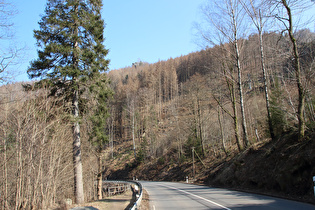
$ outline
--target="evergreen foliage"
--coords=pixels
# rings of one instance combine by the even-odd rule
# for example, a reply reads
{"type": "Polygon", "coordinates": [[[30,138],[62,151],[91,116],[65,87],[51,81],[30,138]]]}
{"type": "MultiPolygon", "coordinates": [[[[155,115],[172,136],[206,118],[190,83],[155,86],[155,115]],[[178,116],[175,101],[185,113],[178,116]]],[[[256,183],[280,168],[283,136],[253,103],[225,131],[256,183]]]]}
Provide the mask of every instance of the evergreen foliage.
{"type": "Polygon", "coordinates": [[[185,152],[186,157],[191,157],[192,155],[192,149],[193,147],[195,151],[198,155],[203,156],[201,141],[199,137],[197,137],[190,135],[192,136],[189,136],[187,141],[185,145],[184,144],[185,152]]]}
{"type": "Polygon", "coordinates": [[[89,1],[75,0],[64,1],[60,0],[49,0],[45,10],[45,14],[39,22],[40,29],[34,31],[34,35],[37,41],[38,51],[38,59],[31,62],[31,65],[27,72],[31,79],[36,78],[49,81],[51,85],[59,88],[59,91],[64,88],[68,88],[69,86],[78,88],[79,82],[85,82],[99,76],[100,72],[107,71],[109,60],[104,59],[108,52],[103,45],[104,39],[103,34],[104,26],[104,22],[101,18],[100,12],[102,7],[101,0],[91,0],[89,1]]]}
{"type": "Polygon", "coordinates": [[[140,147],[137,153],[136,157],[136,161],[137,163],[141,163],[144,162],[145,159],[147,155],[147,152],[146,152],[148,145],[146,138],[144,138],[140,145],[140,147]]]}
{"type": "Polygon", "coordinates": [[[97,152],[101,153],[105,148],[109,140],[106,131],[107,119],[109,116],[107,104],[108,99],[113,95],[113,92],[109,89],[108,85],[107,87],[108,82],[105,75],[101,75],[101,77],[95,84],[91,85],[90,90],[90,92],[94,93],[96,95],[96,99],[95,103],[96,103],[92,108],[92,112],[93,112],[90,118],[92,123],[92,130],[89,135],[89,139],[92,144],[92,145],[96,147],[97,152]]]}
{"type": "Polygon", "coordinates": [[[287,125],[286,114],[284,110],[280,107],[283,107],[282,101],[283,99],[283,92],[281,89],[278,78],[275,78],[275,86],[272,91],[270,103],[271,107],[270,112],[271,110],[271,120],[274,130],[275,137],[279,137],[281,136],[283,132],[285,132],[287,125]]]}
{"type": "MultiPolygon", "coordinates": [[[[44,84],[50,86],[52,91],[51,95],[64,96],[68,101],[72,100],[72,114],[74,119],[73,130],[73,159],[75,180],[74,184],[75,188],[76,203],[83,203],[84,199],[81,154],[81,148],[79,118],[82,99],[81,97],[84,92],[88,90],[87,86],[91,85],[97,77],[98,79],[101,73],[107,70],[109,61],[105,57],[109,51],[103,46],[104,38],[103,34],[104,28],[104,22],[101,17],[102,0],[48,0],[45,11],[45,14],[39,22],[40,29],[34,31],[34,35],[37,41],[38,51],[38,58],[32,62],[27,72],[30,78],[38,78],[41,80],[35,84],[40,87],[44,84]]],[[[98,137],[102,136],[101,131],[97,129],[99,125],[104,123],[99,120],[94,132],[98,137]]],[[[98,107],[101,111],[105,111],[105,105],[98,107]]],[[[104,93],[100,93],[102,98],[104,93]]],[[[106,137],[102,137],[103,142],[106,137]]]]}

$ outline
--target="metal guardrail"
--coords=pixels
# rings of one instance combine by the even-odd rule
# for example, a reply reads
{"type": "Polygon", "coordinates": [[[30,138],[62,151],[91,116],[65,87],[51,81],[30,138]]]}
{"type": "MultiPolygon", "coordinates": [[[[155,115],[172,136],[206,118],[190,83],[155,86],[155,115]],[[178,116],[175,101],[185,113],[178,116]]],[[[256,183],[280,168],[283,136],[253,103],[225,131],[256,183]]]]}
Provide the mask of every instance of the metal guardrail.
{"type": "Polygon", "coordinates": [[[143,194],[143,190],[142,186],[139,182],[135,181],[120,181],[110,180],[106,180],[102,182],[104,183],[125,184],[134,185],[135,187],[134,191],[136,194],[136,199],[131,208],[128,209],[132,210],[135,210],[139,208],[141,203],[143,194]]]}
{"type": "Polygon", "coordinates": [[[110,197],[110,196],[123,193],[131,189],[130,187],[130,183],[120,182],[114,182],[110,181],[112,182],[103,182],[102,190],[105,195],[110,197]]]}
{"type": "Polygon", "coordinates": [[[139,182],[135,181],[131,181],[129,182],[136,184],[134,185],[138,187],[134,190],[137,191],[136,194],[136,199],[133,205],[130,209],[131,210],[135,210],[139,208],[141,204],[143,194],[143,190],[142,186],[139,182]]]}

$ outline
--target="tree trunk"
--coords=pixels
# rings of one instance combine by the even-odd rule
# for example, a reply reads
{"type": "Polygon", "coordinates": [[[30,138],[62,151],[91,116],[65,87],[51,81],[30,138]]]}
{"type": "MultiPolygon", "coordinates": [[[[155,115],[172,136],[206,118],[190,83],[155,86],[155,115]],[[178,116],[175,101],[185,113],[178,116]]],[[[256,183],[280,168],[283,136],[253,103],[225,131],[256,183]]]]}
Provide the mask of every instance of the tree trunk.
{"type": "MultiPolygon", "coordinates": [[[[238,43],[238,29],[236,19],[235,9],[231,9],[231,16],[233,23],[232,22],[233,26],[234,38],[233,36],[234,42],[235,53],[236,59],[236,63],[238,74],[239,96],[240,94],[240,104],[242,120],[243,137],[243,141],[244,145],[245,148],[249,146],[249,142],[248,138],[246,122],[245,113],[244,101],[243,97],[242,78],[242,71],[240,61],[240,55],[238,43]]],[[[232,4],[231,2],[231,6],[232,8],[232,4]]]]}
{"type": "Polygon", "coordinates": [[[238,150],[241,151],[242,149],[240,141],[240,139],[238,131],[238,119],[237,115],[236,100],[234,86],[233,89],[233,93],[231,93],[233,98],[232,105],[234,115],[233,116],[234,128],[234,132],[237,145],[238,146],[238,150]]]}
{"type": "MultiPolygon", "coordinates": [[[[238,40],[236,39],[235,40],[235,44],[234,42],[236,53],[236,57],[238,74],[239,96],[240,94],[240,104],[242,120],[243,138],[244,147],[246,148],[249,146],[249,142],[248,138],[246,121],[245,114],[244,100],[243,96],[242,79],[242,73],[240,61],[240,57],[238,44],[238,40]]],[[[235,34],[235,39],[236,37],[237,39],[236,33],[235,34]]],[[[236,24],[235,27],[236,29],[236,24]]]]}
{"type": "MultiPolygon", "coordinates": [[[[79,113],[79,87],[77,83],[78,78],[74,77],[72,80],[73,84],[74,82],[73,99],[72,103],[73,109],[73,116],[74,120],[73,131],[73,153],[74,175],[74,185],[76,204],[80,204],[84,202],[83,176],[82,162],[81,157],[81,143],[80,136],[79,113]]],[[[75,37],[73,43],[73,48],[74,46],[73,52],[72,63],[75,71],[79,71],[78,68],[79,65],[78,60],[78,54],[79,49],[78,42],[78,36],[79,32],[78,25],[78,21],[79,20],[75,19],[73,29],[73,36],[75,37]]],[[[78,5],[74,5],[75,14],[78,14],[78,5]]]]}
{"type": "Polygon", "coordinates": [[[299,125],[298,126],[298,141],[302,141],[304,136],[305,130],[304,110],[305,104],[305,92],[301,79],[301,75],[300,62],[298,49],[296,40],[293,33],[293,23],[291,10],[286,0],[282,0],[282,4],[283,4],[286,10],[288,15],[289,27],[287,28],[292,45],[294,57],[294,65],[296,77],[296,80],[298,89],[299,97],[298,102],[299,100],[298,109],[298,114],[297,112],[299,125]]]}
{"type": "Polygon", "coordinates": [[[197,105],[198,119],[199,135],[201,144],[202,152],[203,156],[205,156],[205,150],[203,138],[202,129],[201,114],[200,101],[198,97],[197,99],[197,105]]]}
{"type": "Polygon", "coordinates": [[[8,202],[8,175],[7,158],[7,152],[6,143],[6,139],[7,137],[5,132],[5,138],[3,139],[4,143],[3,150],[3,161],[4,161],[3,165],[4,169],[3,171],[4,175],[3,173],[4,181],[4,193],[3,198],[4,198],[3,202],[4,209],[9,209],[8,202]]]}
{"type": "Polygon", "coordinates": [[[97,159],[98,163],[98,167],[97,182],[97,196],[98,200],[101,200],[102,198],[102,154],[98,154],[97,159]]]}
{"type": "Polygon", "coordinates": [[[222,141],[222,148],[223,150],[226,155],[227,157],[228,155],[225,143],[225,139],[223,127],[221,119],[220,110],[219,106],[218,108],[218,118],[220,129],[222,141]]]}
{"type": "MultiPolygon", "coordinates": [[[[22,192],[23,194],[22,187],[23,176],[22,159],[22,146],[21,127],[21,123],[19,122],[17,122],[18,131],[17,132],[17,138],[18,140],[16,144],[16,148],[17,152],[16,157],[16,169],[17,173],[16,182],[16,188],[15,205],[15,210],[19,210],[22,205],[22,192]]],[[[20,120],[19,118],[18,121],[20,120]]]]}
{"type": "Polygon", "coordinates": [[[272,122],[271,118],[271,114],[270,107],[268,90],[267,77],[267,73],[265,68],[264,53],[263,43],[262,28],[262,18],[260,12],[259,13],[260,24],[261,28],[258,28],[259,34],[260,53],[261,55],[261,66],[263,73],[264,87],[266,104],[267,114],[268,120],[269,130],[272,140],[276,139],[275,138],[272,122]]]}
{"type": "Polygon", "coordinates": [[[133,100],[132,102],[132,136],[133,144],[134,156],[136,160],[136,152],[135,137],[135,105],[133,100]]]}
{"type": "Polygon", "coordinates": [[[3,144],[3,163],[4,171],[3,169],[4,185],[4,195],[1,197],[5,198],[3,200],[3,205],[4,209],[9,209],[8,202],[8,175],[7,158],[7,139],[8,137],[7,130],[9,126],[8,125],[8,112],[9,110],[8,103],[6,103],[5,108],[5,117],[4,122],[5,126],[2,127],[4,133],[3,144]]]}
{"type": "MultiPolygon", "coordinates": [[[[228,78],[226,70],[225,69],[223,70],[225,78],[230,94],[230,99],[232,103],[233,115],[226,111],[233,119],[234,130],[234,134],[237,146],[238,146],[238,150],[241,151],[242,149],[238,132],[238,120],[237,113],[236,102],[235,89],[235,85],[234,80],[235,79],[231,80],[228,78]]],[[[232,69],[231,72],[232,74],[232,69]]]]}
{"type": "Polygon", "coordinates": [[[238,119],[237,114],[236,101],[235,90],[235,86],[234,81],[229,82],[229,79],[227,78],[226,71],[224,71],[226,81],[229,89],[231,102],[232,102],[233,115],[230,115],[233,119],[234,130],[234,134],[237,146],[238,146],[238,150],[241,151],[242,149],[240,141],[240,139],[238,131],[238,119]]]}
{"type": "Polygon", "coordinates": [[[114,107],[112,107],[111,110],[112,111],[109,125],[107,126],[109,126],[110,134],[110,141],[111,155],[112,160],[114,156],[114,154],[113,156],[114,148],[114,134],[115,136],[114,127],[114,107]]]}
{"type": "MultiPolygon", "coordinates": [[[[236,104],[235,89],[235,85],[233,77],[229,78],[227,74],[227,72],[223,64],[223,71],[225,80],[230,94],[230,99],[232,104],[233,114],[231,113],[223,107],[219,101],[220,100],[215,99],[218,103],[219,105],[224,111],[226,113],[233,119],[234,130],[234,134],[237,146],[238,146],[238,150],[241,151],[242,149],[238,132],[238,121],[236,104]]],[[[230,69],[231,77],[232,75],[232,69],[230,69]]]]}
{"type": "Polygon", "coordinates": [[[78,120],[79,120],[79,113],[78,94],[79,94],[77,89],[75,89],[73,95],[73,116],[75,121],[73,127],[73,155],[74,175],[74,186],[76,202],[77,203],[79,204],[84,202],[83,179],[83,175],[81,156],[81,149],[80,132],[80,128],[78,120]]]}

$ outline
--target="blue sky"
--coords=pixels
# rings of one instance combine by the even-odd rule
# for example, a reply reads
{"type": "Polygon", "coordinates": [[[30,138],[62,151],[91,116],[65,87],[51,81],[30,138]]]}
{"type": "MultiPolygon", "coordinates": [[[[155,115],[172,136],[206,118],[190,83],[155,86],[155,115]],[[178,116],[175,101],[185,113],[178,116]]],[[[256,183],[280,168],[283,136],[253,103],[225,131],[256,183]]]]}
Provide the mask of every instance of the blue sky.
{"type": "MultiPolygon", "coordinates": [[[[152,63],[162,60],[166,60],[171,57],[173,58],[199,50],[199,47],[194,42],[192,30],[192,23],[201,17],[198,15],[199,7],[205,0],[103,0],[104,5],[102,14],[106,24],[104,34],[106,38],[105,47],[110,50],[107,58],[111,60],[110,65],[110,69],[117,69],[129,66],[134,62],[139,60],[152,63]]],[[[14,67],[20,73],[16,78],[17,81],[24,81],[28,80],[26,70],[30,61],[37,58],[37,54],[36,41],[33,37],[33,30],[38,28],[38,22],[44,13],[46,2],[45,0],[12,0],[19,12],[14,20],[15,22],[15,40],[18,45],[25,48],[22,58],[18,60],[20,64],[14,67]]]]}
{"type": "MultiPolygon", "coordinates": [[[[195,42],[193,32],[193,22],[200,22],[201,18],[199,7],[207,0],[103,0],[104,5],[102,14],[106,24],[104,35],[106,37],[105,46],[109,51],[107,58],[111,60],[109,69],[117,69],[125,67],[139,60],[151,63],[181,56],[200,50],[200,47],[195,42]]],[[[14,81],[28,81],[26,71],[30,61],[37,58],[37,54],[36,41],[33,37],[33,30],[38,28],[38,22],[44,13],[46,2],[45,0],[10,0],[16,7],[19,12],[14,20],[16,33],[14,42],[21,48],[23,47],[23,52],[18,61],[18,65],[12,67],[16,76],[14,81]]],[[[315,15],[310,9],[308,15],[315,15]]]]}

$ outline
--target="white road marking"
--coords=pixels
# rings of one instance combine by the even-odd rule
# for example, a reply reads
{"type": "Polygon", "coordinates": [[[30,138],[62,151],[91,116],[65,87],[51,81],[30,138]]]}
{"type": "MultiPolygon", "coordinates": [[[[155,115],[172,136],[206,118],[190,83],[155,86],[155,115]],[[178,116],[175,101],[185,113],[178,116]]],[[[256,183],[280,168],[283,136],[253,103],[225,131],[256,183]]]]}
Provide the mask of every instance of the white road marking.
{"type": "Polygon", "coordinates": [[[174,189],[187,194],[198,198],[213,204],[227,210],[232,210],[222,205],[215,202],[202,197],[188,192],[177,188],[164,185],[162,185],[162,186],[172,189],[174,189]]]}

